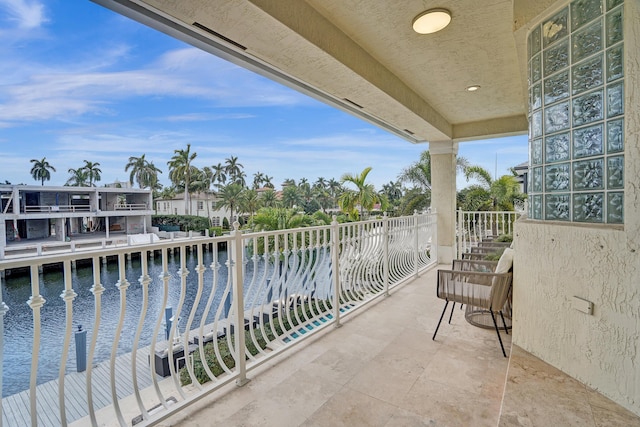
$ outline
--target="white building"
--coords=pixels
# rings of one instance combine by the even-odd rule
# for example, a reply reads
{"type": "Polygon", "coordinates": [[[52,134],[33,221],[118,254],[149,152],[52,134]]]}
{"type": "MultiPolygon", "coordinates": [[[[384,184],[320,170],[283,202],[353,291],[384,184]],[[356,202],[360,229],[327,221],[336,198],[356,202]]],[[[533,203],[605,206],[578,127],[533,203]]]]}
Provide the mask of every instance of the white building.
{"type": "Polygon", "coordinates": [[[145,233],[151,224],[152,206],[152,192],[147,190],[95,187],[60,187],[17,185],[0,185],[0,253],[7,244],[25,240],[48,239],[63,241],[76,235],[88,233],[95,233],[101,237],[109,238],[112,233],[130,234],[145,233]]]}
{"type": "Polygon", "coordinates": [[[172,199],[160,199],[155,201],[155,209],[157,215],[183,215],[188,214],[201,217],[210,218],[212,226],[221,226],[225,217],[229,220],[230,212],[227,208],[222,208],[218,207],[218,199],[212,194],[208,194],[199,192],[190,194],[189,205],[190,209],[185,209],[184,193],[176,194],[172,199]]]}

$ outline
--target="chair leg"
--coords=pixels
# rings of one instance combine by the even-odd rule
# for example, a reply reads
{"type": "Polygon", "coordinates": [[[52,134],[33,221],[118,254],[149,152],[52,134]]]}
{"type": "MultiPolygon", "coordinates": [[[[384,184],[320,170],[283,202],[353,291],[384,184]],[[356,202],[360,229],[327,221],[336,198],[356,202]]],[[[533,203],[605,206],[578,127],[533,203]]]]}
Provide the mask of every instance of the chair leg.
{"type": "Polygon", "coordinates": [[[509,334],[508,331],[504,317],[502,311],[499,312],[499,313],[502,320],[503,325],[505,332],[507,335],[509,334]]]}
{"type": "Polygon", "coordinates": [[[490,312],[494,325],[496,332],[498,336],[499,341],[502,351],[503,355],[505,358],[507,357],[500,334],[495,317],[493,311],[490,310],[489,312],[490,312]]]}
{"type": "MultiPolygon", "coordinates": [[[[436,335],[442,320],[446,311],[449,301],[447,300],[444,307],[443,311],[441,315],[438,323],[436,329],[432,338],[432,340],[435,340],[436,335]]],[[[454,304],[455,306],[455,303],[454,304]]]]}
{"type": "Polygon", "coordinates": [[[450,315],[449,322],[447,323],[451,324],[451,322],[453,314],[455,307],[455,301],[452,306],[452,309],[450,315]]]}

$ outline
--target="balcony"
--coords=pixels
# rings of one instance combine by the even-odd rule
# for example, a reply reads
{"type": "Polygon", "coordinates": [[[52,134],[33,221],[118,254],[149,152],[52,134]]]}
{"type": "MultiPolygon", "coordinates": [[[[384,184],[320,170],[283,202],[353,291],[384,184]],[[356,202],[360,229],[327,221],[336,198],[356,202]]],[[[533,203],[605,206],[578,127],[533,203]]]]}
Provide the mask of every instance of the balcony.
{"type": "MultiPolygon", "coordinates": [[[[606,422],[631,425],[640,421],[636,416],[511,343],[511,335],[503,335],[510,359],[503,358],[493,331],[472,326],[457,307],[450,325],[443,325],[435,342],[430,339],[443,305],[435,294],[435,214],[418,215],[302,229],[201,238],[47,256],[0,262],[1,271],[27,266],[30,270],[29,319],[33,319],[32,336],[12,341],[7,311],[2,326],[4,364],[14,363],[21,344],[28,343],[28,389],[2,399],[2,425],[187,425],[212,423],[262,425],[486,425],[571,424],[599,426],[606,422]],[[78,322],[83,322],[89,351],[86,371],[74,372],[73,332],[78,322]],[[63,280],[58,289],[37,272],[41,265],[61,264],[63,280]],[[90,257],[88,281],[73,270],[72,263],[90,257]],[[53,340],[49,305],[59,307],[58,336],[53,340]],[[208,347],[214,355],[204,373],[198,362],[208,347]],[[107,329],[114,344],[105,347],[97,342],[107,329]],[[32,368],[42,364],[57,367],[47,375],[32,368]],[[80,301],[83,288],[91,284],[91,296],[80,301]],[[52,299],[51,291],[60,295],[63,304],[52,299]],[[139,287],[131,284],[132,274],[139,278],[139,287]],[[167,313],[165,307],[172,307],[176,314],[167,313]],[[117,261],[111,269],[106,260],[117,261]],[[190,270],[195,278],[187,282],[190,270]]],[[[498,221],[484,218],[473,230],[490,230],[498,221]]],[[[12,382],[20,375],[12,364],[3,376],[12,382]]],[[[24,312],[23,301],[13,301],[9,309],[24,312]]]]}

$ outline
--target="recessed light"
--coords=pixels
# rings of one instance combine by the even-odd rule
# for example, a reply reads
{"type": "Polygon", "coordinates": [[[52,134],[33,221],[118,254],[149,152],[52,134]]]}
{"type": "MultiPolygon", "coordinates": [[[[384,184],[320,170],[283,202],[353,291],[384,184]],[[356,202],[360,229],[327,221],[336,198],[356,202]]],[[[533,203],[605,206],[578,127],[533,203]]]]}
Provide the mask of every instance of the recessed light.
{"type": "Polygon", "coordinates": [[[415,17],[412,24],[414,31],[420,34],[429,34],[437,32],[448,26],[452,18],[449,10],[441,8],[434,8],[436,9],[431,9],[424,12],[415,17]]]}
{"type": "Polygon", "coordinates": [[[477,85],[471,85],[473,86],[468,86],[465,91],[472,92],[479,90],[481,86],[477,85]]]}

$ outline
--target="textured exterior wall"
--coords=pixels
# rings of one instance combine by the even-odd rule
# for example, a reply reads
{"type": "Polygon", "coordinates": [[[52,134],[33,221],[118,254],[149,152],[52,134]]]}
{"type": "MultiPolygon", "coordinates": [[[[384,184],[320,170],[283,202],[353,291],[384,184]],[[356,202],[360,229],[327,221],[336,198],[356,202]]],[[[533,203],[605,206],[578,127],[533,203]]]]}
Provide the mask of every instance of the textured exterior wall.
{"type": "Polygon", "coordinates": [[[640,172],[640,59],[640,1],[628,0],[625,5],[625,227],[568,225],[538,221],[525,220],[517,223],[515,229],[514,290],[514,343],[593,388],[634,412],[640,415],[640,188],[638,179],[640,172]],[[588,315],[572,308],[572,296],[577,296],[594,302],[594,315],[588,315]]]}

